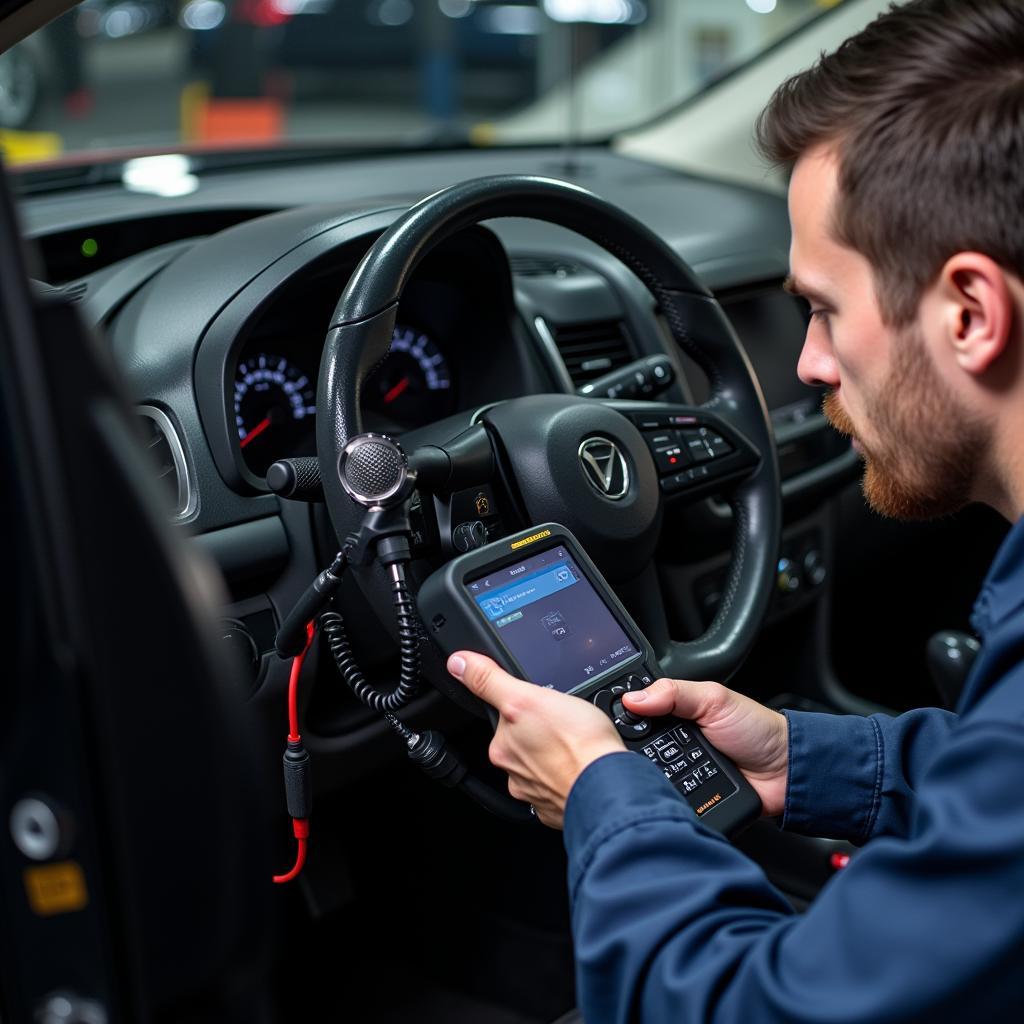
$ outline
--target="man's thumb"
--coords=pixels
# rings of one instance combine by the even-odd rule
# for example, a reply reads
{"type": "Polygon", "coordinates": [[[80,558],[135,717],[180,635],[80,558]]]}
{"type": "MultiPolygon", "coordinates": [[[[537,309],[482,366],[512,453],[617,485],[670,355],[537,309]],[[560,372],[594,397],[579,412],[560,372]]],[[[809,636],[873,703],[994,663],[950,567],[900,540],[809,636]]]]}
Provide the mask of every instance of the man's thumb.
{"type": "Polygon", "coordinates": [[[623,694],[623,701],[627,708],[634,713],[652,717],[669,714],[692,720],[697,719],[705,702],[701,684],[685,680],[675,680],[663,678],[656,681],[644,690],[623,694]]]}
{"type": "Polygon", "coordinates": [[[505,699],[516,686],[521,684],[497,665],[491,658],[474,652],[459,651],[452,654],[447,661],[448,671],[465,685],[472,693],[492,706],[500,712],[505,699]]]}

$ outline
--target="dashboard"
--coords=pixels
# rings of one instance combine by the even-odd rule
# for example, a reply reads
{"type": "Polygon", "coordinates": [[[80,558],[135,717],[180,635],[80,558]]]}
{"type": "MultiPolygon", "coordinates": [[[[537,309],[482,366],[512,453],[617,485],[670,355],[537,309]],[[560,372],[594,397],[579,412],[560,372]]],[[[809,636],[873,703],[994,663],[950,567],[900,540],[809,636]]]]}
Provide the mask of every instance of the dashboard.
{"type": "MultiPolygon", "coordinates": [[[[787,269],[788,221],[782,198],[649,165],[596,148],[585,150],[570,173],[555,150],[490,151],[349,159],[313,165],[265,166],[208,176],[190,198],[174,200],[131,194],[111,186],[25,198],[20,213],[41,259],[39,277],[77,302],[86,320],[103,330],[112,358],[124,376],[170,488],[167,514],[219,564],[231,592],[223,616],[244,634],[252,693],[267,702],[281,699],[287,667],[271,654],[276,625],[329,556],[334,539],[321,506],[282,501],[265,486],[265,471],[278,458],[314,455],[319,361],[335,305],[365,251],[402,210],[440,186],[492,173],[528,173],[572,179],[644,220],[683,256],[722,302],[756,369],[770,409],[778,446],[787,519],[782,556],[809,565],[824,546],[822,502],[857,474],[858,459],[820,416],[820,394],[797,381],[794,370],[806,323],[803,303],[780,288],[787,269]],[[84,236],[101,239],[102,266],[77,256],[84,236]]],[[[422,261],[401,298],[389,354],[370,372],[359,400],[365,428],[408,437],[417,430],[521,395],[573,391],[608,372],[657,355],[672,367],[671,381],[657,397],[677,403],[701,402],[708,392],[703,373],[672,344],[655,302],[637,278],[601,248],[562,228],[536,221],[510,219],[478,225],[449,237],[422,261]]],[[[712,497],[674,515],[664,532],[658,564],[677,635],[697,635],[713,613],[728,554],[729,509],[712,497]]],[[[323,751],[363,749],[381,730],[373,716],[335,688],[314,693],[310,710],[323,751]]],[[[370,663],[386,661],[390,640],[354,606],[354,633],[370,663]]],[[[780,596],[774,614],[784,616],[816,596],[809,574],[804,588],[780,596]]]]}

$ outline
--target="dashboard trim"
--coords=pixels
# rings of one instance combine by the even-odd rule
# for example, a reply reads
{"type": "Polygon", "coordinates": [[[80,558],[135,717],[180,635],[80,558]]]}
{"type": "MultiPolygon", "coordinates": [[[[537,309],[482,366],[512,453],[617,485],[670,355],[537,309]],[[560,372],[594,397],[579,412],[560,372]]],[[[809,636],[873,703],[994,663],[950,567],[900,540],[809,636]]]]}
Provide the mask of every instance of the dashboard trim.
{"type": "Polygon", "coordinates": [[[152,420],[162,432],[170,450],[178,481],[178,499],[169,518],[175,523],[184,523],[194,515],[198,506],[198,495],[194,486],[183,444],[174,423],[164,411],[152,405],[143,404],[136,407],[136,412],[152,420]]]}
{"type": "Polygon", "coordinates": [[[537,336],[542,344],[543,350],[549,364],[549,368],[556,376],[563,390],[568,394],[575,394],[575,388],[558,348],[553,335],[544,317],[537,314],[533,319],[533,325],[537,336]]]}

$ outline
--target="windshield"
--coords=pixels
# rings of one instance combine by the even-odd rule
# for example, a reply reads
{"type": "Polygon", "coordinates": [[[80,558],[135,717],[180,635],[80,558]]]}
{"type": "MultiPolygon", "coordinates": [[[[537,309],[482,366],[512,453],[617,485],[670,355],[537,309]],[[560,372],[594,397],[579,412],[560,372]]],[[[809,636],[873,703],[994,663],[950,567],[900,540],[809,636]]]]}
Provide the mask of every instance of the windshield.
{"type": "Polygon", "coordinates": [[[148,152],[231,147],[271,148],[294,143],[379,147],[463,143],[477,145],[593,141],[651,119],[692,96],[835,3],[826,0],[224,0],[87,0],[0,56],[0,142],[8,163],[21,165],[70,159],[98,159],[116,149],[148,152]]]}

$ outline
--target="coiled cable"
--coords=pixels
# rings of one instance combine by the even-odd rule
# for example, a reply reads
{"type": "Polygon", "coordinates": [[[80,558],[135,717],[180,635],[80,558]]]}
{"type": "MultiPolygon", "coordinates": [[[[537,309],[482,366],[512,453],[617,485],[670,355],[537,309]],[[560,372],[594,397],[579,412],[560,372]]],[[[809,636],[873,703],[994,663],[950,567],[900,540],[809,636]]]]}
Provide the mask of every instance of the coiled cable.
{"type": "Polygon", "coordinates": [[[404,706],[418,693],[420,678],[419,630],[413,604],[408,591],[404,567],[401,563],[394,563],[389,568],[392,581],[391,586],[399,634],[401,667],[398,684],[392,692],[382,692],[368,682],[356,662],[342,617],[337,612],[325,612],[320,617],[319,622],[339,672],[357,698],[371,709],[380,712],[392,712],[404,706]]]}

